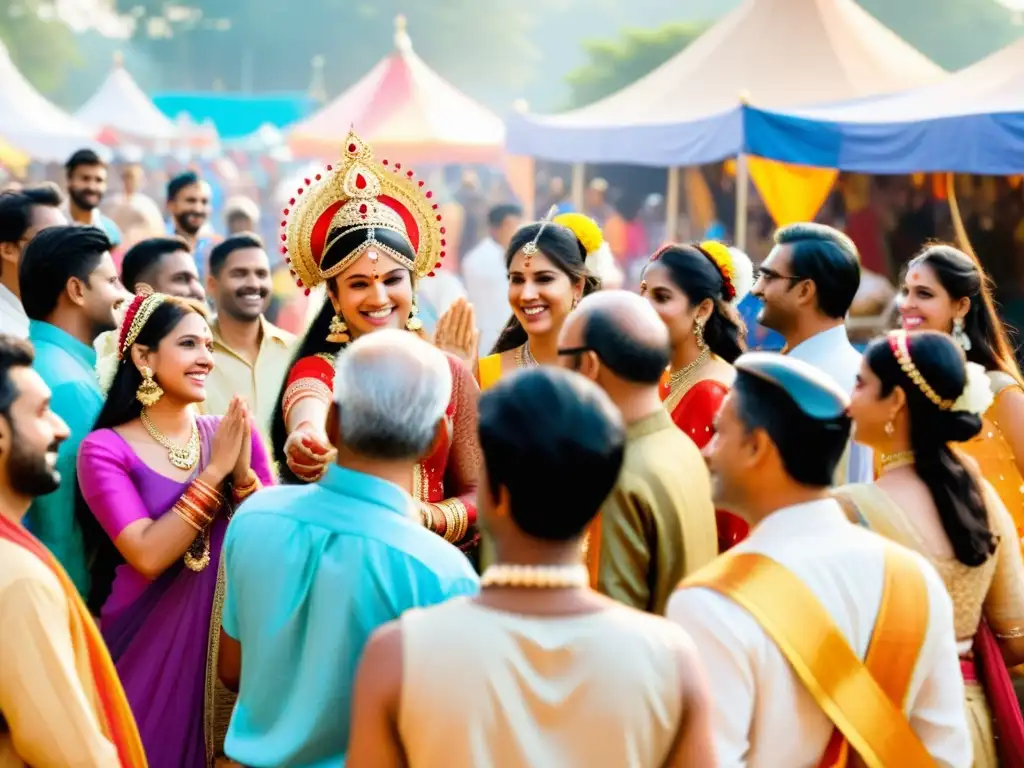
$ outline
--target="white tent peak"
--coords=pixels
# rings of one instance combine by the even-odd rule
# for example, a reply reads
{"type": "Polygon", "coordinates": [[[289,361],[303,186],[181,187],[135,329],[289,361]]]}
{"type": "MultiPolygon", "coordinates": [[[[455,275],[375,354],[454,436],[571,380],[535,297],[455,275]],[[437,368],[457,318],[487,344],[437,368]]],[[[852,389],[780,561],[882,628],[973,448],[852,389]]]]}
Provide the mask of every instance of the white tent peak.
{"type": "Polygon", "coordinates": [[[394,23],[395,28],[394,41],[395,47],[400,54],[406,54],[412,51],[412,42],[407,30],[407,19],[404,14],[399,14],[395,16],[394,23]]]}
{"type": "Polygon", "coordinates": [[[745,100],[756,107],[773,108],[834,101],[898,91],[934,83],[946,76],[945,72],[851,0],[747,0],[670,60],[623,90],[587,106],[556,116],[533,119],[556,126],[583,127],[671,124],[697,120],[733,109],[745,100]]]}
{"type": "Polygon", "coordinates": [[[95,142],[96,131],[71,116],[42,96],[28,81],[16,67],[5,45],[0,40],[0,139],[37,160],[45,162],[64,162],[77,148],[90,147],[102,151],[102,147],[95,142]]]}
{"type": "Polygon", "coordinates": [[[129,138],[143,140],[171,139],[178,135],[173,122],[156,107],[123,65],[123,57],[118,52],[114,58],[113,66],[104,81],[93,95],[75,114],[79,119],[98,130],[110,129],[129,138]]]}

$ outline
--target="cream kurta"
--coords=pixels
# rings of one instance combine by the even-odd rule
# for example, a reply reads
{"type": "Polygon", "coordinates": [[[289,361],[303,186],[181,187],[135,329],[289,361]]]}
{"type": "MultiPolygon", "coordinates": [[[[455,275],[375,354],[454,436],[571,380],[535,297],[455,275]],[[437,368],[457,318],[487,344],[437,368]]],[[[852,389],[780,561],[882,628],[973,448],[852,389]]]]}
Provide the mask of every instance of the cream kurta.
{"type": "Polygon", "coordinates": [[[73,637],[67,596],[54,573],[34,555],[15,544],[0,538],[0,722],[0,768],[67,766],[87,766],[91,768],[116,768],[120,763],[114,746],[105,736],[98,719],[99,704],[84,636],[73,637]]]}
{"type": "Polygon", "coordinates": [[[486,608],[467,598],[457,598],[437,607],[410,610],[400,618],[403,650],[398,730],[410,768],[654,768],[664,763],[683,719],[682,649],[691,645],[685,633],[665,620],[620,606],[584,615],[533,617],[486,608]]]}
{"type": "MultiPolygon", "coordinates": [[[[740,766],[752,768],[812,768],[819,764],[834,727],[791,669],[781,653],[749,613],[728,598],[704,587],[678,590],[669,601],[668,617],[685,628],[696,644],[714,691],[716,745],[721,768],[740,766]]],[[[880,605],[883,585],[885,540],[849,522],[836,500],[824,500],[778,510],[753,529],[750,536],[731,551],[758,553],[775,559],[802,580],[826,609],[859,658],[864,660],[880,605]]],[[[918,555],[930,598],[928,631],[909,687],[907,713],[913,730],[942,767],[970,768],[972,761],[971,741],[964,710],[964,687],[957,654],[952,604],[941,578],[925,560],[918,555]]]]}

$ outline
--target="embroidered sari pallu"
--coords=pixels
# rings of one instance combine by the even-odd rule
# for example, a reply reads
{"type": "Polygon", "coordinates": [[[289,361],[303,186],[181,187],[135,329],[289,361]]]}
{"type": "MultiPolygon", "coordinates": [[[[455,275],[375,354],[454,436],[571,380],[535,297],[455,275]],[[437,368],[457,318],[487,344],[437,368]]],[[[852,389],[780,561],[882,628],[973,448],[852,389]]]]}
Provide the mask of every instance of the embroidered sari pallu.
{"type": "Polygon", "coordinates": [[[867,768],[916,768],[936,765],[904,714],[905,699],[928,626],[928,599],[926,583],[913,560],[896,546],[887,544],[882,601],[867,655],[862,663],[811,590],[785,567],[765,556],[752,553],[726,554],[684,582],[682,587],[705,587],[726,596],[748,611],[775,644],[813,698],[836,728],[819,764],[822,768],[844,768],[851,764],[851,748],[867,768]]]}

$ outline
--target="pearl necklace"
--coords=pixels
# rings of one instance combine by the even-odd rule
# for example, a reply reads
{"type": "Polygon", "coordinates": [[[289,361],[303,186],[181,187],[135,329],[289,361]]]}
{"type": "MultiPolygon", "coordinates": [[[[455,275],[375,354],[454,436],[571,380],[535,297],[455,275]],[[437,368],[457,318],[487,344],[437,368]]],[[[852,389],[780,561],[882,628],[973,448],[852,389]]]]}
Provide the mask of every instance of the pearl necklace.
{"type": "Polygon", "coordinates": [[[532,354],[530,349],[529,340],[516,350],[515,361],[518,368],[536,367],[539,365],[532,354]]]}
{"type": "Polygon", "coordinates": [[[696,373],[710,358],[710,348],[705,346],[693,361],[670,375],[669,384],[670,391],[675,391],[689,384],[696,373]]]}
{"type": "Polygon", "coordinates": [[[481,577],[481,587],[516,587],[549,589],[572,588],[581,588],[589,586],[589,573],[584,565],[539,566],[504,564],[498,564],[487,567],[481,577]]]}
{"type": "Polygon", "coordinates": [[[901,467],[914,465],[915,460],[913,451],[903,451],[894,453],[883,453],[880,457],[880,464],[881,472],[884,473],[901,467]]]}

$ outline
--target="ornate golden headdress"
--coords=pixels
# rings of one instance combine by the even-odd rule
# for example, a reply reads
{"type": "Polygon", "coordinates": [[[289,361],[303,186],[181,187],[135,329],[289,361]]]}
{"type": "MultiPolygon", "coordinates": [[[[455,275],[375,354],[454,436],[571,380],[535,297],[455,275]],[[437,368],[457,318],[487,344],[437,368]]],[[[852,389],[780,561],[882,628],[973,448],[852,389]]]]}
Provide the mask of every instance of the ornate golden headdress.
{"type": "Polygon", "coordinates": [[[414,172],[388,160],[374,161],[371,147],[351,130],[345,141],[342,159],[338,166],[327,165],[325,173],[306,179],[284,210],[281,239],[283,252],[299,287],[311,288],[343,272],[366,251],[373,248],[387,253],[420,278],[431,275],[445,255],[445,229],[431,190],[423,190],[424,180],[415,180],[414,172]],[[345,228],[344,233],[361,230],[368,230],[367,239],[325,270],[321,266],[323,258],[340,236],[328,239],[338,228],[345,228]],[[383,229],[396,232],[408,242],[416,256],[413,260],[375,239],[374,232],[383,229]]]}

